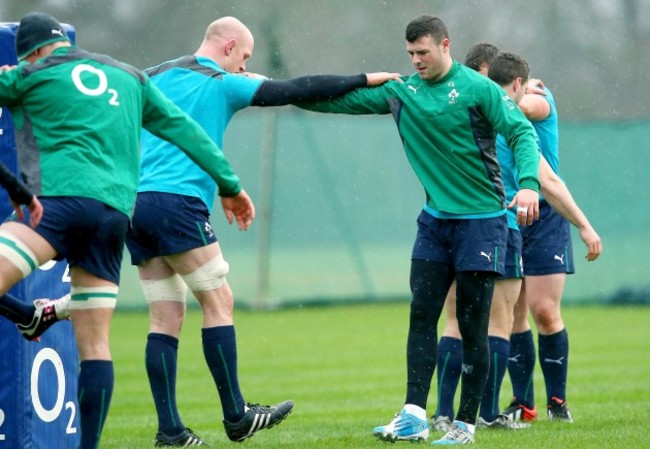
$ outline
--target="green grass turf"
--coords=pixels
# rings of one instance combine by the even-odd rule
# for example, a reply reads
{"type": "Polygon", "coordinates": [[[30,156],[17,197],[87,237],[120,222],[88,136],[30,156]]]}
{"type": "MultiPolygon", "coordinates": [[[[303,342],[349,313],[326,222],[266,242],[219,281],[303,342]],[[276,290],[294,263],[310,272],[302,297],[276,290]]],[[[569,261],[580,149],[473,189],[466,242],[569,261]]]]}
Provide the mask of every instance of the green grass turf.
{"type": "MultiPolygon", "coordinates": [[[[293,414],[278,427],[263,431],[244,443],[247,448],[353,448],[394,447],[373,439],[370,431],[375,425],[384,424],[401,408],[405,389],[405,344],[409,306],[403,302],[352,306],[295,308],[263,313],[237,311],[236,318],[239,353],[240,385],[247,400],[267,404],[290,398],[297,403],[293,414]]],[[[650,308],[579,307],[565,307],[564,316],[570,335],[571,350],[568,397],[575,424],[548,423],[541,408],[542,419],[526,431],[479,431],[476,436],[477,446],[485,448],[532,448],[551,447],[574,448],[634,448],[650,446],[650,325],[650,308]]],[[[102,449],[150,448],[156,429],[156,420],[143,363],[143,356],[148,317],[142,313],[121,312],[115,315],[112,333],[112,347],[115,361],[116,385],[101,444],[102,449]]],[[[214,447],[235,446],[227,440],[221,422],[220,402],[202,355],[200,336],[201,319],[198,311],[190,310],[182,336],[179,354],[178,402],[184,422],[214,447]]],[[[538,366],[535,379],[537,407],[545,405],[543,380],[538,366]]],[[[511,389],[507,380],[500,395],[503,407],[509,402],[511,389]]],[[[431,390],[428,413],[435,411],[435,382],[431,390]]]]}

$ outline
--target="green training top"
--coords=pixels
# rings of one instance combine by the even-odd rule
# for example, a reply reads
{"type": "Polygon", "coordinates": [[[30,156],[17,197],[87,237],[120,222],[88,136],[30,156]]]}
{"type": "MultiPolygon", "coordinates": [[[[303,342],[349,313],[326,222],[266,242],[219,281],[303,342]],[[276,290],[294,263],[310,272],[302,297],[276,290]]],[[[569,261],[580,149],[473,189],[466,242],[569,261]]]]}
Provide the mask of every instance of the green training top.
{"type": "Polygon", "coordinates": [[[416,74],[401,78],[403,82],[391,81],[377,87],[360,88],[334,100],[300,104],[305,109],[322,112],[357,114],[393,114],[408,159],[425,190],[427,211],[440,218],[476,218],[501,215],[505,210],[505,194],[495,149],[496,132],[505,136],[516,157],[520,187],[539,191],[538,169],[539,153],[531,124],[515,104],[499,86],[484,76],[454,61],[449,73],[435,82],[423,80],[416,74]]]}
{"type": "Polygon", "coordinates": [[[221,151],[197,123],[165,97],[143,72],[103,55],[90,53],[75,47],[59,47],[48,57],[31,64],[23,61],[17,68],[0,74],[0,105],[10,107],[17,126],[21,127],[27,119],[31,121],[37,154],[32,157],[34,167],[21,167],[29,185],[41,185],[40,191],[33,192],[39,196],[76,196],[96,199],[130,216],[134,206],[140,171],[139,139],[142,127],[179,147],[217,182],[221,196],[234,196],[241,190],[239,180],[221,151]]]}

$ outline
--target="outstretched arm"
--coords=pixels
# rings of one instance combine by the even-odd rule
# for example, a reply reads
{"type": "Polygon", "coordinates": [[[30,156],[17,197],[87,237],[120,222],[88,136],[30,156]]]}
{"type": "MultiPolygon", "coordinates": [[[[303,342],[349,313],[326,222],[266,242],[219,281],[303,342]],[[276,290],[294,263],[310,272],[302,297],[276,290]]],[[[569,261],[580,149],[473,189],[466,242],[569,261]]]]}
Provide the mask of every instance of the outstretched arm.
{"type": "Polygon", "coordinates": [[[300,102],[326,100],[334,98],[361,87],[380,85],[389,80],[399,80],[399,74],[386,72],[372,73],[349,76],[323,75],[306,76],[285,80],[274,80],[268,79],[263,81],[252,100],[251,105],[256,106],[280,106],[300,102]]]}

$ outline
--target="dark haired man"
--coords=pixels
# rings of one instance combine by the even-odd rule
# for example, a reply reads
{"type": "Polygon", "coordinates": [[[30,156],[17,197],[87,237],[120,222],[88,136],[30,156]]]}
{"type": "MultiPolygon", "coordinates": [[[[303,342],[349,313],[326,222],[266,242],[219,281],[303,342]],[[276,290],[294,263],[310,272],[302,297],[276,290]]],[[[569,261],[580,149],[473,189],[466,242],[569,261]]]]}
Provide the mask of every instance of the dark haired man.
{"type": "MultiPolygon", "coordinates": [[[[520,292],[525,267],[522,263],[522,241],[514,212],[508,211],[509,236],[506,257],[506,274],[496,282],[493,297],[488,330],[491,366],[479,413],[479,427],[518,429],[526,428],[530,424],[517,422],[516,417],[508,413],[501,414],[499,407],[499,394],[502,381],[508,363],[514,307],[520,292]]],[[[439,342],[438,365],[438,405],[432,427],[436,430],[444,430],[451,425],[449,417],[453,415],[453,402],[462,362],[461,341],[456,319],[453,292],[449,293],[446,303],[446,321],[443,336],[439,342]]],[[[480,43],[470,49],[466,63],[497,82],[514,101],[519,103],[526,94],[529,77],[528,63],[519,56],[511,53],[500,53],[496,47],[487,43],[480,43]]],[[[542,157],[540,161],[540,174],[541,190],[552,206],[577,227],[588,250],[586,260],[595,260],[603,249],[600,238],[573,200],[569,190],[542,157]]],[[[516,169],[512,155],[503,138],[497,136],[497,153],[509,202],[518,189],[516,177],[516,169]]]]}
{"type": "Polygon", "coordinates": [[[305,108],[322,112],[358,114],[393,114],[407,157],[425,190],[426,202],[418,220],[418,231],[412,254],[410,283],[412,294],[409,331],[407,342],[407,386],[405,406],[387,425],[375,427],[373,434],[378,438],[391,441],[427,439],[429,431],[425,408],[436,361],[437,345],[437,326],[447,292],[453,281],[457,283],[457,304],[460,330],[463,337],[463,371],[460,409],[448,433],[434,444],[466,444],[474,442],[474,427],[489,364],[487,334],[488,319],[495,278],[504,273],[504,260],[507,232],[505,193],[496,156],[495,142],[496,132],[503,134],[514,152],[519,172],[518,182],[521,187],[512,204],[518,207],[518,222],[530,224],[538,213],[538,170],[539,156],[532,127],[509,97],[493,82],[453,60],[450,53],[450,38],[444,22],[435,16],[423,15],[410,22],[406,28],[406,50],[418,73],[372,89],[362,88],[331,101],[305,104],[305,108]]]}

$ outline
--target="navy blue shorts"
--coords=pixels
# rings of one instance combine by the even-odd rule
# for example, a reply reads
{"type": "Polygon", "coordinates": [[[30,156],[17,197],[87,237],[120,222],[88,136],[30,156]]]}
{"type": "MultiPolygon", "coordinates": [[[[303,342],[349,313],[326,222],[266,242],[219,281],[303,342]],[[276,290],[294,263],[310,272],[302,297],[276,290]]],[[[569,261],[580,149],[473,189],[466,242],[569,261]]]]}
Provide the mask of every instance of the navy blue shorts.
{"type": "Polygon", "coordinates": [[[39,197],[44,209],[43,217],[35,231],[49,242],[58,253],[54,260],[66,259],[71,267],[78,266],[98,277],[119,285],[121,264],[124,251],[124,242],[129,220],[127,215],[99,201],[87,198],[67,196],[63,197],[39,197]]]}
{"type": "Polygon", "coordinates": [[[504,279],[522,279],[524,275],[522,255],[522,248],[523,244],[521,234],[518,230],[508,228],[508,236],[505,263],[505,272],[504,279]]]}
{"type": "Polygon", "coordinates": [[[495,218],[473,219],[438,219],[423,210],[417,220],[418,230],[412,253],[412,259],[427,260],[452,265],[456,272],[473,271],[495,272],[501,275],[505,275],[505,258],[508,232],[506,214],[495,218]]]}
{"type": "Polygon", "coordinates": [[[564,273],[571,274],[575,272],[569,222],[560,215],[545,202],[540,202],[540,219],[529,226],[521,226],[520,230],[523,240],[523,258],[526,276],[532,276],[564,273]]]}
{"type": "Polygon", "coordinates": [[[155,257],[172,255],[211,244],[218,241],[209,220],[209,212],[203,201],[195,197],[169,193],[155,192],[142,192],[137,195],[135,211],[132,220],[132,226],[128,233],[126,243],[131,255],[132,265],[138,265],[145,261],[155,257]]]}

